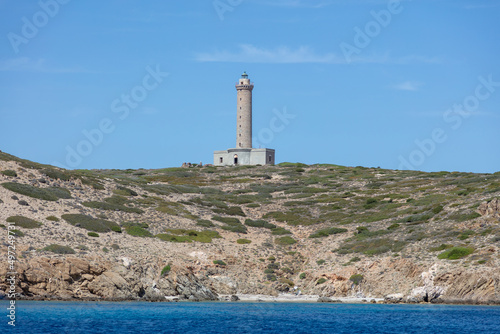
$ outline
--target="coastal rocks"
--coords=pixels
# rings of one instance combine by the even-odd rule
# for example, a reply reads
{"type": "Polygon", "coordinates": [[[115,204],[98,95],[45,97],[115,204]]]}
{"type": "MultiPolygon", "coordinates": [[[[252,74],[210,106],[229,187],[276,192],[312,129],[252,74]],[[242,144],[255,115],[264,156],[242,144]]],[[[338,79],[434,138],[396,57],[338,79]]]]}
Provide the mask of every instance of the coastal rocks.
{"type": "Polygon", "coordinates": [[[226,301],[235,302],[240,300],[240,298],[236,295],[224,295],[219,298],[220,301],[226,301]]]}
{"type": "Polygon", "coordinates": [[[410,296],[408,296],[406,301],[410,303],[432,302],[443,294],[445,290],[444,288],[437,286],[430,287],[418,287],[412,290],[410,296]]]}
{"type": "MultiPolygon", "coordinates": [[[[31,259],[26,262],[20,261],[17,268],[19,275],[19,285],[17,291],[25,298],[77,299],[98,300],[142,300],[155,301],[166,300],[166,296],[177,296],[181,299],[198,301],[207,300],[217,300],[218,296],[210,289],[201,283],[199,279],[189,270],[181,268],[176,268],[176,273],[172,273],[167,277],[161,277],[159,267],[151,263],[144,263],[144,266],[134,266],[132,260],[123,264],[119,262],[111,263],[101,259],[86,259],[73,257],[63,258],[51,258],[42,257],[31,259]]],[[[0,283],[0,289],[4,291],[7,285],[4,278],[0,283]]],[[[1,267],[0,274],[3,278],[6,274],[5,269],[1,267]]]]}
{"type": "Polygon", "coordinates": [[[178,275],[175,278],[175,289],[178,295],[180,295],[187,299],[195,301],[210,300],[218,300],[218,296],[208,288],[201,284],[193,274],[189,273],[188,274],[178,275]]]}
{"type": "Polygon", "coordinates": [[[446,292],[442,297],[446,300],[454,300],[471,301],[484,303],[491,302],[496,302],[500,301],[500,270],[497,268],[493,268],[489,270],[479,273],[470,273],[457,271],[452,273],[448,272],[440,275],[436,277],[435,281],[441,285],[447,287],[446,292]]]}
{"type": "Polygon", "coordinates": [[[403,302],[404,295],[401,293],[397,293],[393,294],[390,294],[385,296],[384,298],[384,302],[387,303],[399,303],[403,302]]]}
{"type": "Polygon", "coordinates": [[[436,299],[440,297],[444,293],[446,289],[440,286],[435,286],[434,283],[435,277],[437,273],[437,264],[434,264],[428,271],[422,272],[421,276],[424,286],[418,287],[413,289],[411,293],[407,298],[407,302],[415,303],[426,302],[431,302],[436,299]]]}
{"type": "Polygon", "coordinates": [[[318,303],[339,303],[342,301],[338,300],[335,300],[328,297],[319,297],[317,300],[318,303]]]}

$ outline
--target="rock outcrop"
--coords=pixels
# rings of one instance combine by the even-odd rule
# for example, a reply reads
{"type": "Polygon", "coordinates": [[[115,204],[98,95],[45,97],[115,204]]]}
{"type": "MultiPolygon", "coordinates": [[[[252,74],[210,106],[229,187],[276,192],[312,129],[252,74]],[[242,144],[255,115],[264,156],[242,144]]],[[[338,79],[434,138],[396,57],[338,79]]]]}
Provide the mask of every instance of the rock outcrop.
{"type": "MultiPolygon", "coordinates": [[[[100,258],[83,258],[69,257],[65,259],[42,257],[38,257],[25,262],[20,261],[17,266],[18,280],[19,285],[16,291],[22,298],[102,300],[135,300],[164,301],[168,297],[175,296],[179,299],[196,301],[209,300],[218,300],[217,294],[209,288],[202,284],[198,278],[190,271],[184,268],[174,268],[165,276],[161,275],[159,267],[155,266],[130,265],[129,263],[112,263],[100,258]]],[[[0,270],[0,276],[5,277],[8,269],[3,266],[0,270]]],[[[5,292],[7,282],[0,282],[0,289],[5,292]]]]}
{"type": "Polygon", "coordinates": [[[438,265],[434,264],[428,271],[422,272],[421,277],[424,285],[413,289],[409,296],[408,296],[405,301],[418,303],[423,302],[431,302],[440,297],[446,290],[444,287],[435,285],[434,282],[437,271],[438,265]]]}
{"type": "Polygon", "coordinates": [[[481,203],[477,210],[479,214],[483,216],[487,216],[491,217],[500,218],[500,199],[496,198],[490,201],[481,203]]]}

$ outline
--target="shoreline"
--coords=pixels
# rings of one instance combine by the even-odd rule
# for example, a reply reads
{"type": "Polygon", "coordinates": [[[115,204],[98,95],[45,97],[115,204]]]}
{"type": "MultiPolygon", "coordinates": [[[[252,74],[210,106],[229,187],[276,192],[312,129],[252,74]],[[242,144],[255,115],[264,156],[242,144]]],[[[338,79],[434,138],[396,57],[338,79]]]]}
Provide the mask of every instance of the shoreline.
{"type": "MultiPolygon", "coordinates": [[[[46,296],[42,297],[24,297],[13,299],[17,302],[19,301],[56,302],[120,302],[124,303],[133,302],[143,302],[174,303],[197,302],[248,303],[315,303],[338,304],[362,304],[393,305],[397,304],[412,305],[452,305],[475,306],[500,306],[500,300],[490,300],[482,301],[476,300],[440,299],[429,302],[413,303],[400,301],[396,302],[387,300],[383,298],[375,298],[369,297],[365,298],[355,297],[321,297],[318,295],[297,295],[281,294],[277,296],[254,294],[236,294],[234,295],[219,295],[218,300],[192,300],[180,298],[177,296],[166,296],[162,299],[149,300],[143,299],[113,299],[77,298],[63,298],[55,296],[50,297],[46,296]],[[327,298],[320,302],[319,298],[327,298]],[[238,299],[231,299],[236,296],[238,299]]],[[[9,298],[2,298],[0,303],[3,301],[8,302],[9,298]]]]}
{"type": "MultiPolygon", "coordinates": [[[[318,295],[301,295],[285,294],[281,294],[277,296],[254,294],[235,294],[234,296],[238,297],[238,301],[243,302],[278,302],[301,303],[314,303],[318,302],[337,303],[373,303],[373,299],[377,303],[383,302],[385,298],[376,298],[368,297],[364,298],[356,297],[322,297],[318,295]],[[319,301],[320,298],[324,298],[324,301],[319,301]]],[[[222,301],[230,301],[231,295],[219,295],[219,299],[222,301]]]]}

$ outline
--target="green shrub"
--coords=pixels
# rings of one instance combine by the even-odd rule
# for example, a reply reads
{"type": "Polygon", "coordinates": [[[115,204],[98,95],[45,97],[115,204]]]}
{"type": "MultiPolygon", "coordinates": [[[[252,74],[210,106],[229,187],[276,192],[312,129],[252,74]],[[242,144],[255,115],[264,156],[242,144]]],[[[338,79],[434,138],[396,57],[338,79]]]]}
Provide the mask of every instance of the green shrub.
{"type": "Polygon", "coordinates": [[[68,189],[59,187],[50,187],[44,189],[54,195],[60,199],[71,199],[71,193],[68,189]]]}
{"type": "Polygon", "coordinates": [[[285,284],[289,286],[290,287],[294,287],[295,285],[295,284],[292,280],[285,278],[280,278],[279,282],[283,284],[285,284]]]}
{"type": "Polygon", "coordinates": [[[479,217],[481,216],[479,213],[475,212],[459,212],[449,216],[449,219],[454,220],[458,222],[461,222],[474,219],[479,217]]]}
{"type": "Polygon", "coordinates": [[[161,276],[162,276],[169,275],[167,274],[171,271],[171,267],[170,265],[166,265],[162,270],[161,272],[161,276]]]}
{"type": "Polygon", "coordinates": [[[213,216],[212,219],[226,224],[231,225],[241,224],[240,220],[236,218],[229,217],[213,216]]]}
{"type": "Polygon", "coordinates": [[[324,283],[328,280],[324,278],[320,278],[316,283],[318,285],[319,285],[324,283]]]}
{"type": "Polygon", "coordinates": [[[221,238],[220,234],[216,231],[209,230],[201,231],[190,230],[182,229],[167,229],[166,231],[171,234],[159,234],[154,236],[164,241],[175,242],[193,242],[193,241],[205,243],[210,243],[213,238],[221,238]]]}
{"type": "Polygon", "coordinates": [[[297,243],[297,241],[291,237],[289,236],[286,236],[278,238],[275,239],[275,243],[281,245],[291,245],[297,243]]]}
{"type": "Polygon", "coordinates": [[[68,190],[63,188],[53,188],[55,187],[47,188],[40,188],[25,184],[8,182],[2,184],[3,187],[11,191],[27,196],[38,199],[52,201],[56,201],[61,198],[64,199],[71,198],[70,194],[68,190]]]}
{"type": "Polygon", "coordinates": [[[319,265],[321,265],[325,263],[326,261],[322,259],[318,260],[315,262],[319,265]]]}
{"type": "Polygon", "coordinates": [[[215,260],[214,259],[213,264],[222,266],[226,266],[226,263],[224,261],[220,260],[215,260]]]}
{"type": "Polygon", "coordinates": [[[460,259],[469,255],[473,253],[474,252],[474,248],[468,247],[453,247],[438,255],[439,260],[440,259],[444,259],[453,260],[460,259]]]}
{"type": "Polygon", "coordinates": [[[51,244],[51,245],[45,247],[43,250],[52,252],[58,254],[75,254],[75,252],[72,248],[68,246],[64,246],[56,244],[51,244]]]}
{"type": "Polygon", "coordinates": [[[161,240],[169,242],[177,242],[182,243],[187,242],[189,243],[193,241],[189,236],[183,236],[167,234],[158,234],[154,236],[161,240]]]}
{"type": "Polygon", "coordinates": [[[241,223],[239,219],[230,217],[226,217],[214,216],[212,219],[223,223],[227,225],[226,226],[222,226],[221,228],[232,232],[246,234],[247,232],[247,228],[243,225],[241,223]]]}
{"type": "Polygon", "coordinates": [[[104,253],[108,253],[109,251],[109,249],[105,247],[103,247],[102,250],[104,253]]]}
{"type": "Polygon", "coordinates": [[[224,214],[232,216],[238,215],[243,217],[246,216],[241,207],[233,206],[227,208],[213,209],[213,212],[221,214],[224,214]]]}
{"type": "Polygon", "coordinates": [[[306,273],[301,273],[299,276],[300,279],[305,279],[306,277],[306,273]]]}
{"type": "Polygon", "coordinates": [[[111,247],[113,250],[117,250],[121,248],[120,247],[118,244],[112,244],[111,247]]]}
{"type": "Polygon", "coordinates": [[[11,230],[9,230],[9,234],[12,235],[16,236],[17,237],[23,237],[25,235],[22,231],[15,229],[11,230]]]}
{"type": "Polygon", "coordinates": [[[18,176],[16,172],[12,170],[5,170],[0,172],[2,173],[2,174],[6,176],[12,177],[16,177],[18,176]]]}
{"type": "Polygon", "coordinates": [[[91,237],[99,237],[99,234],[95,232],[88,232],[87,235],[91,237]]]}
{"type": "Polygon", "coordinates": [[[120,186],[118,186],[117,189],[113,190],[113,193],[117,195],[128,196],[138,196],[137,192],[128,188],[120,186]]]}
{"type": "Polygon", "coordinates": [[[297,163],[284,162],[280,163],[276,166],[283,167],[308,167],[308,165],[301,163],[297,163]]]}
{"type": "Polygon", "coordinates": [[[276,281],[277,279],[276,275],[272,274],[267,274],[266,277],[266,279],[272,282],[276,281]]]}
{"type": "Polygon", "coordinates": [[[47,220],[56,222],[60,221],[60,219],[54,216],[49,216],[45,218],[47,219],[47,220]]]}
{"type": "Polygon", "coordinates": [[[275,224],[273,224],[261,219],[257,220],[246,219],[245,221],[245,225],[253,227],[261,228],[274,229],[277,227],[275,224]]]}
{"type": "Polygon", "coordinates": [[[30,229],[37,228],[41,227],[41,223],[32,219],[22,216],[11,216],[6,219],[6,221],[11,223],[15,223],[16,226],[30,229]]]}
{"type": "Polygon", "coordinates": [[[140,226],[136,225],[132,225],[134,226],[129,226],[125,228],[126,233],[132,236],[139,237],[153,237],[153,234],[144,228],[140,226]]]}
{"type": "Polygon", "coordinates": [[[476,233],[472,230],[467,230],[465,231],[464,231],[460,234],[458,238],[461,240],[463,240],[467,239],[471,236],[475,234],[476,233]]]}
{"type": "Polygon", "coordinates": [[[65,181],[69,181],[71,179],[70,175],[65,172],[57,170],[58,169],[44,169],[40,171],[48,177],[54,179],[58,180],[57,179],[65,181]]]}
{"type": "Polygon", "coordinates": [[[390,233],[390,231],[386,229],[387,230],[381,230],[371,231],[366,227],[358,227],[357,230],[355,237],[358,240],[363,240],[368,239],[373,237],[382,236],[390,233]]]}
{"type": "Polygon", "coordinates": [[[140,214],[144,213],[144,211],[138,208],[136,208],[128,207],[124,205],[107,203],[108,202],[89,201],[91,202],[83,202],[82,205],[83,205],[90,208],[106,210],[117,211],[115,210],[131,213],[135,213],[140,214]]]}
{"type": "Polygon", "coordinates": [[[432,210],[432,211],[434,214],[438,214],[444,209],[442,205],[437,205],[433,207],[432,210]]]}
{"type": "Polygon", "coordinates": [[[391,231],[397,229],[401,226],[399,225],[401,224],[395,223],[391,225],[386,229],[391,231]]]}
{"type": "Polygon", "coordinates": [[[273,229],[271,231],[272,236],[273,235],[281,235],[292,234],[292,232],[284,228],[280,227],[277,227],[273,229]]]}
{"type": "Polygon", "coordinates": [[[213,222],[209,220],[200,219],[198,220],[197,221],[197,225],[200,226],[209,228],[211,227],[215,227],[215,223],[214,225],[213,222]]]}
{"type": "Polygon", "coordinates": [[[352,284],[359,285],[360,282],[364,279],[363,275],[359,274],[354,274],[348,279],[354,283],[352,284]]]}
{"type": "Polygon", "coordinates": [[[275,270],[271,269],[268,268],[264,270],[264,273],[267,274],[272,274],[275,272],[273,271],[275,270]]]}
{"type": "Polygon", "coordinates": [[[366,209],[370,209],[376,207],[378,203],[377,199],[373,198],[368,198],[370,199],[367,199],[363,207],[366,209]]]}
{"type": "Polygon", "coordinates": [[[124,227],[125,228],[133,226],[138,226],[144,229],[145,229],[149,228],[149,224],[148,224],[144,222],[125,222],[121,224],[123,228],[124,227]]]}
{"type": "Polygon", "coordinates": [[[358,253],[362,253],[368,255],[372,255],[381,254],[389,251],[398,252],[404,247],[406,243],[402,241],[397,241],[390,239],[381,238],[379,239],[364,240],[344,243],[340,248],[336,250],[339,254],[358,253]]]}
{"type": "Polygon", "coordinates": [[[236,242],[239,244],[249,244],[253,241],[246,239],[238,239],[236,242]]]}
{"type": "Polygon", "coordinates": [[[344,228],[340,228],[332,227],[330,228],[322,229],[315,232],[308,237],[311,238],[319,238],[326,237],[330,235],[338,234],[347,232],[348,230],[344,228]]]}
{"type": "Polygon", "coordinates": [[[70,224],[74,226],[80,227],[90,231],[97,232],[101,232],[103,233],[113,231],[117,232],[121,232],[120,227],[116,223],[106,220],[93,218],[93,217],[81,214],[66,214],[61,217],[70,224]]]}

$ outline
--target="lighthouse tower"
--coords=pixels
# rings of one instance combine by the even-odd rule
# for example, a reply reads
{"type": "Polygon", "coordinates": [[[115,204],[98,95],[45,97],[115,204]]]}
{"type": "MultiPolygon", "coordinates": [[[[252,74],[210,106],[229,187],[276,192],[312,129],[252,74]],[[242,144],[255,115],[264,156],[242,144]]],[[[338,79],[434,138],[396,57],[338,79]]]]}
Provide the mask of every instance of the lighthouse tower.
{"type": "Polygon", "coordinates": [[[237,91],[236,134],[236,148],[214,152],[214,166],[258,165],[274,165],[275,161],[275,150],[264,148],[252,148],[252,92],[254,88],[254,84],[250,80],[246,72],[244,72],[238,81],[235,86],[237,91]]]}
{"type": "Polygon", "coordinates": [[[237,95],[237,129],[236,148],[252,148],[252,91],[254,87],[253,83],[248,79],[248,75],[244,72],[236,85],[237,95]]]}

